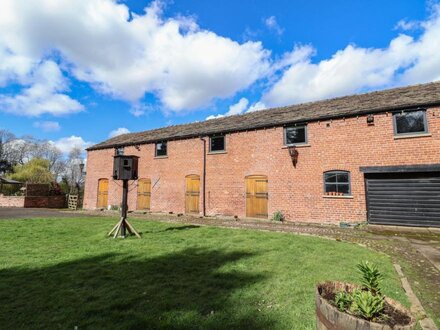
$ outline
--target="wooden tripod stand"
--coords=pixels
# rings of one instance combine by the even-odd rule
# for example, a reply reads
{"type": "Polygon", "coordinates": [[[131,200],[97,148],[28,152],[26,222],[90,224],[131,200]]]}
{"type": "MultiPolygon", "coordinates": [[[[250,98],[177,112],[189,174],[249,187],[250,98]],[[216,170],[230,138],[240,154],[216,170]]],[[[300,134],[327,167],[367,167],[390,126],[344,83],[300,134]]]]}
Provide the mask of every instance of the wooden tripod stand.
{"type": "Polygon", "coordinates": [[[121,213],[121,218],[119,222],[115,225],[108,235],[109,236],[113,235],[113,238],[119,237],[124,239],[127,235],[127,231],[131,235],[136,235],[139,239],[141,236],[127,220],[128,202],[127,203],[128,197],[128,180],[123,180],[123,195],[121,213]]]}

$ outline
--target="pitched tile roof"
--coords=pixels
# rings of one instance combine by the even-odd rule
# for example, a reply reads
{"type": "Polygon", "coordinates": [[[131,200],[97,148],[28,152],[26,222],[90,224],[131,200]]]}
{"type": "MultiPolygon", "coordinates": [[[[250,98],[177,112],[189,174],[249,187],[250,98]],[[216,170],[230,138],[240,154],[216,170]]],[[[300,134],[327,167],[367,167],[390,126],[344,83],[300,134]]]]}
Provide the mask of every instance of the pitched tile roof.
{"type": "Polygon", "coordinates": [[[0,183],[3,184],[10,184],[15,185],[24,184],[21,182],[5,178],[0,176],[0,183]]]}
{"type": "Polygon", "coordinates": [[[223,133],[278,126],[298,122],[307,122],[342,117],[354,116],[363,114],[429,106],[440,105],[440,81],[436,82],[392,89],[336,98],[320,101],[275,108],[238,115],[187,124],[172,126],[135,133],[130,133],[117,136],[95,145],[86,150],[91,150],[111,148],[122,146],[136,145],[166,140],[179,139],[223,133]]]}

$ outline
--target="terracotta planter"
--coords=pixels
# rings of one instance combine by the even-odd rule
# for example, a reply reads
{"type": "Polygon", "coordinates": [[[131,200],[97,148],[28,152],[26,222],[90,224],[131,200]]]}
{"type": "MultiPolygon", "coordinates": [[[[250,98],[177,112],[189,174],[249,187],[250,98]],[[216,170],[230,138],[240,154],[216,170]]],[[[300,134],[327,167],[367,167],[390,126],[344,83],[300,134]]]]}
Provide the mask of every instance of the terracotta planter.
{"type": "Polygon", "coordinates": [[[381,324],[365,320],[354,316],[344,312],[340,312],[336,307],[329,303],[326,299],[322,297],[322,290],[323,286],[333,286],[336,291],[345,290],[350,291],[356,288],[356,286],[350,284],[339,282],[325,282],[317,285],[315,295],[317,322],[317,330],[352,330],[356,329],[369,330],[386,330],[390,329],[399,330],[410,330],[415,328],[416,320],[411,315],[409,311],[397,302],[386,297],[385,302],[399,312],[404,314],[409,318],[405,325],[395,325],[392,327],[386,324],[381,324]]]}

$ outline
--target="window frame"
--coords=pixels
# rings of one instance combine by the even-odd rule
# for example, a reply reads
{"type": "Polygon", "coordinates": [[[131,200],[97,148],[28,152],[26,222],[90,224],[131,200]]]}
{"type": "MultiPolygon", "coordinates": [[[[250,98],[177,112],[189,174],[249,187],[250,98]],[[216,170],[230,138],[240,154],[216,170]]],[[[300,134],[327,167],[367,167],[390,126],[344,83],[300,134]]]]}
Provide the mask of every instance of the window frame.
{"type": "Polygon", "coordinates": [[[340,170],[331,170],[323,172],[323,193],[325,197],[330,196],[335,197],[333,196],[346,197],[352,197],[352,193],[351,184],[352,183],[351,178],[351,173],[350,171],[340,170]],[[339,185],[343,185],[347,184],[348,186],[348,192],[347,194],[339,195],[331,195],[327,194],[326,189],[327,184],[331,185],[332,184],[337,186],[339,185]],[[348,182],[338,183],[337,181],[334,183],[329,182],[328,184],[326,181],[326,174],[330,174],[328,173],[337,174],[347,174],[348,178],[348,182]]]}
{"type": "Polygon", "coordinates": [[[393,130],[394,136],[404,136],[419,135],[428,134],[429,132],[427,116],[426,110],[427,109],[424,108],[420,109],[410,109],[406,110],[396,111],[392,113],[393,125],[393,130]],[[399,133],[397,131],[397,119],[396,115],[413,112],[419,112],[419,111],[423,112],[424,131],[417,132],[399,133]]]}
{"type": "Polygon", "coordinates": [[[125,147],[123,146],[118,146],[120,147],[115,147],[115,156],[123,156],[125,152],[125,147]]]}
{"type": "Polygon", "coordinates": [[[215,135],[209,136],[209,146],[208,151],[210,154],[221,153],[225,153],[226,151],[226,135],[222,134],[220,135],[215,135]],[[224,146],[223,150],[212,150],[212,138],[219,138],[222,137],[224,142],[223,141],[224,146]]]}
{"type": "Polygon", "coordinates": [[[296,124],[292,125],[287,125],[283,127],[283,142],[284,146],[296,146],[307,145],[308,143],[308,129],[307,124],[296,124]],[[301,142],[290,144],[287,143],[287,129],[290,128],[294,128],[299,129],[304,128],[305,136],[305,141],[303,142],[301,142]]]}
{"type": "Polygon", "coordinates": [[[168,141],[159,141],[161,142],[156,142],[155,145],[154,157],[157,158],[164,158],[168,157],[168,141]],[[158,149],[157,148],[158,144],[165,144],[166,146],[166,151],[165,155],[158,155],[157,153],[158,149]]]}

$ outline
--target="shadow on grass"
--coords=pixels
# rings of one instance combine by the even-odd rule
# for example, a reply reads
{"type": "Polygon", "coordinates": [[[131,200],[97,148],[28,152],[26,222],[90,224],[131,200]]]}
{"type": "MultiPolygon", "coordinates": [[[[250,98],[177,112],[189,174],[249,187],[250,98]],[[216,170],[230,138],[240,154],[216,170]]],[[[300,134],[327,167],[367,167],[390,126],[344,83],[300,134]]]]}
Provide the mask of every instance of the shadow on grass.
{"type": "Polygon", "coordinates": [[[164,230],[166,231],[183,230],[191,229],[200,228],[200,226],[194,225],[184,225],[186,226],[169,227],[164,230]]]}
{"type": "Polygon", "coordinates": [[[238,271],[223,271],[221,267],[253,255],[241,252],[228,253],[212,250],[188,249],[169,254],[150,258],[139,256],[134,257],[120,254],[108,254],[68,262],[45,268],[32,270],[24,269],[8,269],[0,271],[0,323],[3,328],[84,328],[127,328],[207,329],[247,328],[258,329],[272,328],[276,323],[269,316],[258,312],[255,302],[250,301],[249,294],[238,294],[237,289],[251,286],[264,278],[262,275],[238,271]]]}

